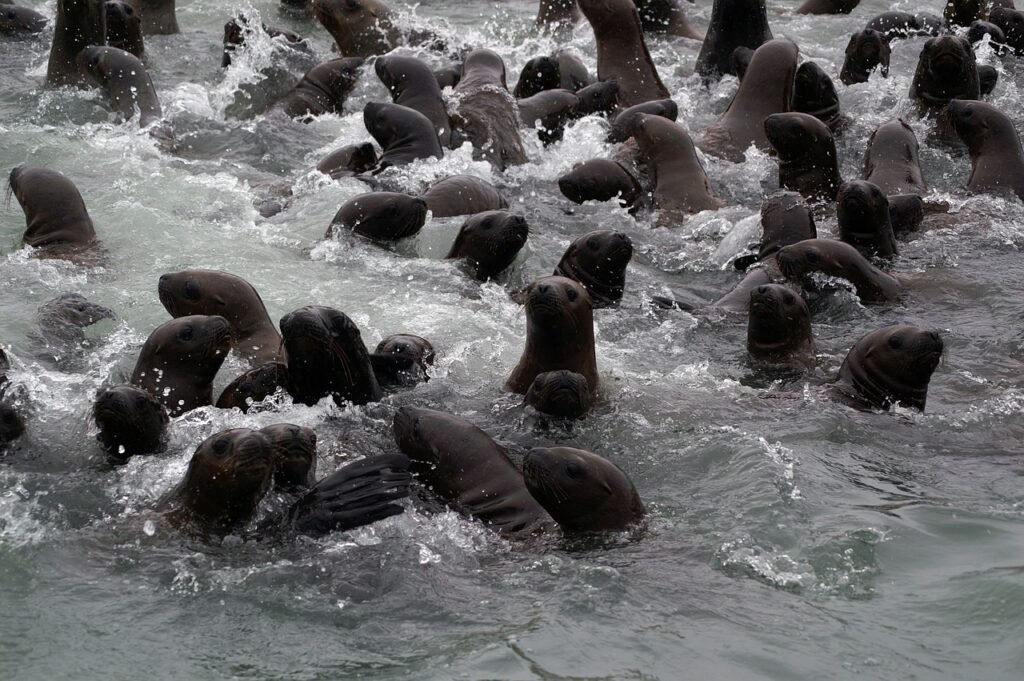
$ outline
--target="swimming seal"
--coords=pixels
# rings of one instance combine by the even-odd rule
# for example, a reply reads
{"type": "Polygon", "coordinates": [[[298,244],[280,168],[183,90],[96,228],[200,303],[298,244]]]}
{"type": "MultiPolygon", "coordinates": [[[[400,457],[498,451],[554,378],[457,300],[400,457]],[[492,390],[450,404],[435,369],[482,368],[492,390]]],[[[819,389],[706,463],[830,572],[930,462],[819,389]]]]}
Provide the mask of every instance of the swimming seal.
{"type": "Polygon", "coordinates": [[[705,84],[719,80],[722,75],[730,72],[731,61],[735,50],[740,47],[756,50],[773,37],[767,21],[765,0],[714,0],[712,13],[702,46],[695,65],[695,72],[700,75],[705,84]]]}
{"type": "Polygon", "coordinates": [[[318,116],[328,113],[341,113],[346,99],[351,92],[359,76],[359,69],[363,63],[362,58],[340,58],[331,60],[315,66],[307,72],[296,86],[275,106],[292,118],[318,116]]]}
{"type": "Polygon", "coordinates": [[[924,330],[910,325],[892,325],[867,334],[856,343],[844,360],[833,388],[833,395],[845,403],[862,408],[887,410],[896,405],[924,411],[930,379],[941,358],[944,344],[938,332],[924,330]]]}
{"type": "Polygon", "coordinates": [[[21,240],[24,244],[59,257],[66,251],[75,251],[93,246],[96,242],[96,233],[82,197],[74,183],[61,173],[50,169],[23,165],[13,168],[9,176],[9,190],[17,199],[26,217],[26,230],[21,240]]]}
{"type": "Polygon", "coordinates": [[[542,373],[537,375],[526,394],[524,402],[544,414],[558,418],[575,419],[582,417],[591,409],[594,397],[591,392],[586,378],[580,374],[565,370],[560,370],[542,373]]]}
{"type": "Polygon", "coordinates": [[[280,389],[287,391],[288,380],[287,367],[284,363],[277,361],[271,361],[245,372],[224,388],[217,400],[215,407],[219,409],[227,409],[238,408],[244,413],[248,412],[254,404],[262,402],[268,397],[274,394],[280,389]]]}
{"type": "Polygon", "coordinates": [[[521,394],[526,393],[537,374],[553,370],[566,369],[583,375],[593,391],[599,387],[594,345],[592,303],[584,287],[576,281],[557,275],[535,279],[526,290],[527,338],[522,356],[505,384],[506,390],[521,394]]]}
{"type": "Polygon", "coordinates": [[[317,170],[330,176],[334,179],[362,174],[370,171],[377,167],[379,159],[372,143],[367,143],[347,145],[332,152],[323,158],[317,165],[317,170]]]}
{"type": "Polygon", "coordinates": [[[433,365],[435,358],[435,352],[432,345],[427,339],[411,334],[394,334],[381,340],[370,357],[376,378],[382,387],[405,387],[428,381],[428,366],[433,365]]]}
{"type": "Polygon", "coordinates": [[[891,49],[888,41],[883,34],[872,29],[866,29],[852,34],[845,51],[845,58],[840,74],[840,80],[847,85],[867,82],[872,72],[877,68],[883,77],[888,77],[891,54],[891,49]]]}
{"type": "Polygon", "coordinates": [[[370,102],[365,105],[363,112],[364,126],[382,148],[382,154],[379,159],[377,173],[391,166],[404,165],[422,159],[432,158],[441,159],[444,155],[437,133],[429,119],[418,111],[398,104],[370,102]]]}
{"type": "Polygon", "coordinates": [[[1003,187],[1013,190],[1020,199],[1024,201],[1024,153],[1013,122],[1004,114],[992,105],[981,102],[955,100],[949,103],[948,109],[955,131],[968,148],[972,168],[966,187],[972,191],[982,191],[1003,187]]]}
{"type": "Polygon", "coordinates": [[[157,398],[137,386],[124,384],[110,387],[100,390],[93,405],[92,416],[99,430],[97,438],[113,464],[124,464],[133,456],[153,453],[163,449],[169,418],[166,408],[157,398]]]}
{"type": "Polygon", "coordinates": [[[284,316],[279,323],[288,360],[288,391],[297,402],[312,406],[327,396],[331,396],[337,405],[344,406],[345,402],[361,405],[380,400],[383,394],[374,372],[369,355],[358,328],[344,313],[332,308],[321,306],[305,306],[284,316]]]}
{"type": "Polygon", "coordinates": [[[157,295],[164,307],[173,318],[194,315],[218,315],[228,320],[233,337],[234,351],[255,366],[280,359],[279,351],[281,337],[269,316],[262,300],[255,288],[247,281],[235,275],[215,270],[192,269],[160,275],[157,295]]]}
{"type": "Polygon", "coordinates": [[[641,196],[643,191],[637,179],[620,163],[609,159],[597,158],[575,165],[572,170],[558,177],[558,186],[562,194],[575,203],[581,204],[588,200],[605,201],[616,199],[622,207],[632,206],[641,196]]]}
{"type": "Polygon", "coordinates": [[[391,55],[377,58],[374,65],[376,74],[392,96],[393,103],[416,110],[429,119],[442,147],[452,147],[451,124],[439,86],[430,69],[423,61],[412,57],[391,55]]]}
{"type": "Polygon", "coordinates": [[[838,14],[848,14],[860,4],[860,0],[805,0],[796,11],[797,14],[811,14],[815,15],[838,14]]]}
{"type": "Polygon", "coordinates": [[[456,175],[441,180],[430,187],[421,197],[435,218],[470,215],[487,211],[501,210],[508,207],[507,201],[493,185],[477,177],[468,175],[456,175]]]}
{"type": "Polygon", "coordinates": [[[801,369],[810,367],[814,362],[814,344],[810,321],[810,313],[806,303],[801,296],[786,286],[775,284],[766,284],[751,290],[750,297],[747,336],[747,349],[750,356],[757,361],[801,369]]]}
{"type": "Polygon", "coordinates": [[[597,45],[597,78],[602,81],[614,80],[619,84],[621,105],[628,107],[647,101],[669,98],[669,92],[660,79],[645,42],[637,8],[631,0],[578,0],[580,8],[593,28],[597,45]]]}
{"type": "Polygon", "coordinates": [[[775,151],[779,167],[779,183],[782,188],[797,191],[810,201],[832,201],[842,181],[839,174],[838,161],[834,138],[827,126],[818,119],[808,114],[791,112],[773,114],[764,119],[764,128],[767,139],[775,151]]]}
{"type": "Polygon", "coordinates": [[[942,17],[927,13],[912,14],[904,11],[887,11],[875,16],[866,24],[865,28],[881,32],[888,42],[901,38],[906,38],[914,36],[937,36],[950,31],[942,17]]]}
{"type": "Polygon", "coordinates": [[[496,169],[503,171],[508,165],[520,165],[528,161],[519,132],[519,123],[514,99],[507,89],[505,64],[496,52],[486,49],[475,49],[464,58],[462,77],[454,90],[458,101],[452,120],[473,144],[475,160],[488,160],[496,169]]]}
{"type": "Polygon", "coordinates": [[[129,0],[135,11],[140,16],[143,33],[148,34],[178,34],[180,30],[176,19],[175,4],[176,0],[129,0]]]}
{"type": "Polygon", "coordinates": [[[853,246],[866,257],[878,257],[887,258],[899,254],[892,225],[888,199],[878,186],[863,180],[855,180],[844,183],[840,188],[837,198],[837,212],[840,239],[853,246]]]}
{"type": "Polygon", "coordinates": [[[415,478],[455,510],[507,536],[525,536],[551,527],[551,519],[527,489],[523,476],[510,459],[505,449],[479,428],[463,418],[430,409],[403,407],[396,412],[393,423],[395,439],[399,447],[412,461],[411,469],[415,478]]]}
{"type": "Polygon", "coordinates": [[[813,214],[802,195],[795,191],[781,190],[768,196],[763,200],[760,211],[762,235],[758,245],[758,254],[738,257],[734,262],[734,268],[743,272],[755,263],[771,260],[774,267],[774,256],[782,247],[808,239],[817,238],[817,232],[813,214]]]}
{"type": "Polygon", "coordinates": [[[0,35],[10,35],[21,36],[38,34],[46,28],[47,20],[43,15],[29,8],[0,3],[0,35]]]}
{"type": "Polygon", "coordinates": [[[445,259],[458,259],[464,261],[470,274],[479,281],[486,281],[494,278],[510,266],[526,242],[529,232],[526,220],[521,216],[504,211],[486,211],[472,216],[463,224],[445,259]]]}
{"type": "Polygon", "coordinates": [[[781,248],[775,256],[780,270],[787,278],[799,280],[808,274],[815,272],[844,279],[853,285],[857,295],[863,303],[895,302],[903,288],[897,279],[873,266],[852,246],[842,241],[827,239],[810,239],[781,248]]]}
{"type": "Polygon", "coordinates": [[[678,124],[663,117],[641,114],[634,119],[633,136],[646,163],[650,180],[653,203],[671,221],[677,221],[684,215],[721,208],[725,205],[714,192],[706,173],[698,157],[692,140],[686,130],[678,124]]]}
{"type": "Polygon", "coordinates": [[[524,457],[523,468],[525,481],[530,492],[548,512],[565,534],[627,530],[641,522],[646,514],[646,510],[631,480],[618,466],[592,452],[566,447],[535,448],[524,457]]]}
{"type": "Polygon", "coordinates": [[[939,111],[954,99],[976,100],[980,98],[980,83],[975,55],[971,44],[964,38],[952,36],[943,36],[926,41],[921,52],[910,90],[910,97],[918,102],[923,113],[933,113],[939,111]]]}
{"type": "Polygon", "coordinates": [[[111,309],[91,302],[78,293],[64,293],[40,306],[37,316],[39,327],[38,334],[30,332],[29,337],[35,346],[34,353],[38,357],[53,361],[60,365],[68,360],[76,357],[87,343],[86,336],[83,329],[105,319],[116,319],[115,313],[111,309]]]}
{"type": "Polygon", "coordinates": [[[113,111],[126,121],[133,117],[137,108],[140,113],[139,121],[142,128],[162,117],[162,109],[154,86],[146,68],[138,58],[123,50],[113,47],[88,46],[80,51],[77,58],[81,70],[85,73],[88,80],[104,90],[113,111]]]}
{"type": "Polygon", "coordinates": [[[401,35],[393,23],[391,10],[385,5],[377,0],[313,0],[312,5],[313,14],[335,41],[340,53],[348,57],[356,57],[365,58],[390,52],[400,41],[401,35]]]}
{"type": "Polygon", "coordinates": [[[790,111],[797,63],[798,47],[786,38],[767,41],[755,51],[748,70],[736,94],[720,119],[708,129],[698,145],[705,151],[735,162],[742,162],[746,149],[752,144],[763,150],[769,150],[769,145],[765,130],[765,119],[772,114],[790,111]]]}
{"type": "Polygon", "coordinates": [[[792,109],[796,112],[812,115],[826,124],[833,133],[837,133],[848,125],[848,120],[841,112],[839,99],[833,81],[818,64],[808,60],[797,69],[794,85],[792,109]]]}
{"type": "Polygon", "coordinates": [[[1002,29],[991,22],[976,20],[970,24],[966,37],[973,46],[983,40],[984,36],[989,36],[990,45],[995,53],[1001,56],[1007,53],[1006,41],[1006,37],[1002,29]]]}
{"type": "Polygon", "coordinates": [[[140,17],[129,3],[119,0],[107,0],[104,5],[105,11],[107,44],[112,47],[118,48],[130,53],[140,60],[145,58],[144,42],[140,17]]]}
{"type": "Polygon", "coordinates": [[[621,232],[609,230],[597,230],[585,234],[574,240],[567,249],[555,269],[554,275],[571,279],[581,284],[587,291],[595,308],[612,306],[621,300],[625,284],[625,272],[633,253],[632,243],[628,236],[621,232]]]}
{"type": "Polygon", "coordinates": [[[286,423],[279,423],[262,428],[258,431],[268,439],[274,451],[273,480],[273,487],[280,491],[294,493],[313,487],[316,482],[317,435],[312,429],[286,423]]]}
{"type": "Polygon", "coordinates": [[[130,379],[131,384],[141,387],[158,399],[173,417],[200,407],[212,404],[212,383],[231,347],[231,331],[229,322],[224,317],[196,315],[173,319],[159,326],[152,332],[143,346],[130,379]]]}
{"type": "Polygon", "coordinates": [[[52,87],[68,85],[84,86],[87,82],[78,65],[77,58],[80,51],[89,46],[101,46],[106,44],[106,19],[103,0],[58,0],[53,39],[47,67],[46,84],[52,87]]]}
{"type": "Polygon", "coordinates": [[[865,158],[864,179],[878,186],[885,195],[902,194],[927,194],[927,188],[921,171],[918,140],[912,129],[901,119],[895,119],[880,125],[869,137],[865,158]]]}
{"type": "Polygon", "coordinates": [[[377,242],[392,242],[413,236],[418,233],[425,223],[428,208],[426,202],[421,198],[393,192],[372,192],[357,196],[344,203],[331,221],[324,238],[332,238],[338,227],[349,229],[360,235],[377,242]]]}
{"type": "Polygon", "coordinates": [[[703,40],[703,35],[691,24],[678,0],[633,0],[638,10],[643,30],[650,33],[659,33],[698,40],[703,40]]]}

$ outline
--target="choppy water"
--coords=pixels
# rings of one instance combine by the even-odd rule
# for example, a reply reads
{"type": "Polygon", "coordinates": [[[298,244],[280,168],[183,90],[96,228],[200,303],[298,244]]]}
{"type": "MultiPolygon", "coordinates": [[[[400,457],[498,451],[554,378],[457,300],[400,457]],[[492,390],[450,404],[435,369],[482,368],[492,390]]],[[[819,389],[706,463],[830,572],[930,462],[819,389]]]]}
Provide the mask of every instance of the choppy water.
{"type": "MultiPolygon", "coordinates": [[[[778,185],[773,161],[759,154],[739,166],[706,158],[711,181],[731,206],[672,229],[655,229],[606,204],[570,208],[553,181],[578,161],[612,152],[597,119],[579,121],[553,148],[528,139],[531,163],[498,176],[464,150],[395,173],[407,191],[456,172],[477,173],[502,187],[533,227],[528,246],[504,282],[479,286],[442,259],[462,220],[433,220],[416,240],[390,252],[356,241],[326,244],[318,241],[340,203],[366,189],[358,181],[331,182],[309,170],[331,148],[366,140],[361,106],[387,95],[369,68],[342,115],[294,125],[246,113],[254,104],[235,93],[287,89],[302,67],[263,81],[257,71],[277,62],[268,43],[255,45],[227,71],[219,69],[221,28],[237,3],[180,0],[181,35],[147,37],[149,68],[173,129],[195,149],[186,156],[168,156],[134,126],[112,125],[97,93],[42,89],[49,39],[0,43],[0,172],[23,162],[53,166],[78,183],[110,260],[93,270],[31,258],[17,244],[25,222],[16,202],[0,212],[0,342],[14,359],[13,380],[25,386],[29,433],[0,463],[0,677],[14,679],[150,678],[425,679],[1018,679],[1024,656],[1024,465],[1023,207],[1019,201],[963,194],[969,166],[964,150],[930,138],[927,123],[913,119],[933,197],[952,201],[956,216],[904,244],[894,267],[913,283],[900,305],[863,307],[849,294],[828,298],[813,309],[820,364],[811,383],[833,376],[848,348],[868,330],[903,320],[942,330],[948,353],[932,380],[927,413],[866,414],[824,400],[802,382],[776,383],[747,364],[743,318],[708,319],[650,309],[643,301],[669,291],[710,300],[731,287],[738,275],[719,266],[755,236],[761,195],[778,185]],[[197,443],[222,428],[290,421],[318,430],[322,473],[351,457],[393,449],[390,415],[404,403],[430,406],[467,416],[518,452],[535,445],[570,444],[603,453],[629,472],[652,514],[646,533],[596,546],[507,542],[456,515],[409,513],[352,533],[286,545],[232,542],[213,547],[145,530],[146,508],[178,481],[197,443]],[[429,383],[365,408],[283,406],[279,412],[247,415],[204,408],[173,421],[169,451],[112,471],[104,462],[87,415],[97,387],[125,379],[148,332],[167,317],[155,294],[158,274],[187,267],[220,268],[246,277],[259,289],[274,319],[303,304],[334,305],[354,317],[370,346],[387,334],[407,330],[430,338],[441,353],[429,383]],[[596,227],[624,230],[637,247],[622,308],[595,313],[602,398],[591,416],[569,429],[542,429],[500,387],[520,354],[526,319],[501,284],[520,285],[551,270],[573,237],[596,227]],[[91,347],[56,364],[35,357],[30,339],[38,306],[63,291],[78,291],[120,315],[90,330],[91,347]],[[249,184],[284,177],[296,193],[289,208],[269,220],[258,216],[249,184]],[[767,387],[789,396],[766,399],[767,387]]],[[[499,50],[513,78],[528,59],[557,47],[530,32],[536,2],[420,2],[413,19],[452,37],[499,50]]],[[[838,140],[844,176],[858,177],[868,133],[898,112],[911,116],[906,94],[923,37],[894,44],[891,77],[839,90],[854,125],[838,140]]],[[[770,24],[836,78],[848,35],[888,5],[870,0],[845,17],[793,17],[794,2],[770,2],[770,24]]],[[[699,45],[683,40],[653,40],[651,51],[691,133],[700,133],[725,107],[736,83],[729,78],[706,95],[691,72],[699,45]]],[[[330,55],[328,34],[312,22],[282,15],[272,0],[252,4],[265,21],[309,35],[322,58],[330,55]]],[[[1021,109],[1019,65],[981,53],[1002,74],[993,102],[1012,115],[1021,109]]],[[[583,23],[569,45],[594,70],[593,33],[583,23]]],[[[217,379],[218,390],[245,368],[231,357],[217,379]]],[[[689,13],[705,27],[711,3],[701,0],[689,13]]],[[[942,11],[935,0],[923,6],[903,0],[899,9],[942,11]]],[[[27,3],[52,17],[52,3],[27,3]]]]}

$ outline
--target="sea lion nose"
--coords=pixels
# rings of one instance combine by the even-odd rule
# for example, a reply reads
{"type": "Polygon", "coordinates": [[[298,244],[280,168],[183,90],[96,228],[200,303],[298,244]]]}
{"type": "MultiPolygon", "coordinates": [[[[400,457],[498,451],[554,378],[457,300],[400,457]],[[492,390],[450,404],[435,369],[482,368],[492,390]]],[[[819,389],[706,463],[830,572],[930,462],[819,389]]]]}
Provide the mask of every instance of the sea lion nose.
{"type": "Polygon", "coordinates": [[[940,334],[936,331],[931,331],[930,333],[929,331],[929,336],[932,340],[936,342],[941,343],[942,341],[940,334]]]}
{"type": "Polygon", "coordinates": [[[546,284],[540,284],[537,288],[538,292],[542,293],[546,293],[550,291],[550,285],[546,284]]]}
{"type": "Polygon", "coordinates": [[[757,292],[761,294],[766,294],[769,290],[767,286],[766,285],[762,285],[757,288],[757,292]]]}

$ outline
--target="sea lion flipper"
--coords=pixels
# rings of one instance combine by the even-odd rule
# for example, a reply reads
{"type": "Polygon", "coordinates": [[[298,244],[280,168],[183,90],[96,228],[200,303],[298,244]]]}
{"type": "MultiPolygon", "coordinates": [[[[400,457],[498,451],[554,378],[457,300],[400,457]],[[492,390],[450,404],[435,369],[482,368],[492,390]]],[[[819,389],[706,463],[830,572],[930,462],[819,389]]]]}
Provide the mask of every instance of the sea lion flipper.
{"type": "Polygon", "coordinates": [[[347,465],[320,481],[297,501],[288,514],[290,527],[297,534],[316,536],[339,530],[353,529],[403,512],[405,508],[392,502],[408,497],[411,475],[408,471],[409,459],[402,454],[386,454],[366,458],[347,465]]]}

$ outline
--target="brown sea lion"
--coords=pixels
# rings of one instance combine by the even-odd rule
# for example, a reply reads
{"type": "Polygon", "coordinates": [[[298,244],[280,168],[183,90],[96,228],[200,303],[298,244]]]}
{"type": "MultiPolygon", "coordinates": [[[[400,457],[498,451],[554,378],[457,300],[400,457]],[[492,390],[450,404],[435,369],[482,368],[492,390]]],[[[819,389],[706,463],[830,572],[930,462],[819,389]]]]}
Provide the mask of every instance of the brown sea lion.
{"type": "Polygon", "coordinates": [[[840,74],[840,80],[847,85],[867,82],[872,72],[877,68],[883,77],[888,77],[891,54],[891,49],[888,41],[883,34],[872,29],[866,29],[852,34],[845,51],[845,58],[840,74]]]}
{"type": "Polygon", "coordinates": [[[1012,190],[1020,199],[1024,201],[1024,152],[1013,122],[994,106],[981,102],[954,100],[949,104],[948,111],[957,135],[967,145],[972,168],[966,187],[972,191],[983,191],[1004,187],[1012,190]]]}
{"type": "Polygon", "coordinates": [[[469,273],[478,281],[486,281],[495,277],[511,265],[528,238],[529,230],[526,220],[521,216],[502,211],[486,211],[472,216],[463,224],[445,259],[457,259],[465,261],[469,273]]]}
{"type": "Polygon", "coordinates": [[[574,112],[576,117],[581,117],[589,115],[597,115],[608,116],[620,108],[620,99],[621,87],[617,81],[598,81],[581,89],[576,92],[578,103],[574,112]]]}
{"type": "Polygon", "coordinates": [[[789,279],[800,280],[807,275],[816,272],[846,280],[854,286],[856,294],[863,303],[880,303],[897,301],[903,287],[897,279],[873,266],[852,246],[842,241],[827,239],[810,239],[781,248],[775,256],[780,270],[789,279]]]}
{"type": "Polygon", "coordinates": [[[255,366],[280,359],[279,349],[281,342],[281,337],[269,316],[263,302],[255,288],[245,279],[222,271],[194,269],[160,275],[157,296],[172,318],[193,315],[220,315],[229,321],[233,338],[234,351],[255,366]]]}
{"type": "Polygon", "coordinates": [[[896,405],[924,411],[930,379],[942,356],[944,345],[940,335],[934,331],[927,331],[911,325],[892,325],[867,334],[856,343],[843,362],[832,390],[834,396],[841,401],[861,408],[887,410],[896,405]]]}
{"type": "Polygon", "coordinates": [[[757,361],[803,369],[812,366],[814,362],[814,344],[810,321],[810,313],[806,303],[800,295],[788,287],[776,284],[766,284],[751,290],[750,297],[747,336],[747,349],[750,356],[757,361]]]}
{"type": "Polygon", "coordinates": [[[124,121],[130,120],[138,108],[140,126],[145,127],[162,118],[162,108],[154,85],[143,63],[135,56],[123,50],[113,47],[90,46],[82,49],[78,54],[77,60],[81,71],[86,74],[87,80],[105,91],[109,103],[113,111],[124,121]]]}
{"type": "Polygon", "coordinates": [[[876,257],[888,258],[899,254],[892,225],[888,199],[878,186],[863,180],[855,180],[844,183],[840,188],[837,198],[837,212],[840,239],[853,246],[867,258],[876,257]]]}
{"type": "Polygon", "coordinates": [[[980,81],[973,46],[964,38],[953,36],[943,36],[927,40],[922,49],[910,90],[910,97],[916,100],[924,113],[937,113],[953,99],[976,100],[980,98],[980,81]]]}
{"type": "Polygon", "coordinates": [[[313,487],[316,483],[317,439],[316,433],[312,429],[286,423],[279,423],[262,428],[258,431],[268,439],[274,450],[273,487],[280,491],[293,493],[313,487]]]}
{"type": "Polygon", "coordinates": [[[497,170],[503,170],[510,165],[520,165],[528,161],[519,132],[519,124],[515,101],[507,89],[505,64],[496,52],[486,49],[476,49],[466,55],[461,78],[454,91],[458,101],[452,120],[474,145],[474,158],[488,160],[497,170]]]}
{"type": "Polygon", "coordinates": [[[175,4],[176,0],[128,0],[141,19],[142,30],[144,34],[154,35],[178,34],[180,30],[176,19],[175,4]]]}
{"type": "Polygon", "coordinates": [[[986,21],[976,20],[970,24],[966,37],[973,46],[983,40],[986,35],[989,36],[989,42],[995,53],[1001,56],[1008,52],[1006,44],[1006,38],[1005,34],[1001,28],[990,22],[986,21]]]}
{"type": "Polygon", "coordinates": [[[800,14],[826,15],[831,14],[848,14],[860,4],[860,0],[805,0],[794,12],[800,14]]]}
{"type": "Polygon", "coordinates": [[[418,233],[425,223],[428,208],[426,202],[421,198],[393,192],[371,192],[357,196],[343,204],[332,220],[324,238],[331,238],[339,227],[351,230],[358,234],[374,241],[383,242],[392,242],[413,236],[418,233]]]}
{"type": "Polygon", "coordinates": [[[382,154],[379,159],[377,173],[391,166],[404,165],[418,160],[432,158],[441,159],[444,155],[437,133],[432,122],[420,112],[398,104],[370,102],[365,105],[363,112],[364,126],[382,148],[382,154]]]}
{"type": "Polygon", "coordinates": [[[394,103],[418,111],[429,119],[442,147],[452,147],[451,124],[439,86],[428,65],[419,59],[412,57],[392,55],[377,58],[374,65],[376,73],[391,95],[394,103]]]}
{"type": "Polygon", "coordinates": [[[811,60],[800,65],[795,76],[792,107],[793,111],[812,115],[825,123],[834,134],[845,128],[850,120],[841,111],[839,98],[832,80],[820,66],[811,60]]]}
{"type": "Polygon", "coordinates": [[[927,191],[920,164],[918,140],[912,129],[901,119],[895,119],[878,126],[869,138],[865,158],[864,179],[878,186],[886,195],[901,194],[914,194],[925,195],[927,191]]]}
{"type": "Polygon", "coordinates": [[[120,0],[107,0],[104,4],[105,12],[107,44],[112,47],[118,48],[130,53],[140,60],[144,59],[145,53],[141,19],[131,5],[120,0]]]}
{"type": "Polygon", "coordinates": [[[700,75],[705,83],[715,82],[729,72],[734,51],[741,46],[755,51],[763,44],[773,38],[767,19],[765,0],[715,0],[708,28],[695,67],[695,72],[700,75]]]}
{"type": "Polygon", "coordinates": [[[881,13],[867,22],[865,28],[878,31],[890,42],[899,38],[906,38],[914,36],[937,36],[949,31],[942,17],[926,13],[912,14],[908,12],[895,10],[881,13]]]}
{"type": "Polygon", "coordinates": [[[736,269],[743,271],[755,263],[765,261],[773,257],[782,247],[808,239],[818,238],[813,213],[802,195],[795,191],[781,190],[767,196],[763,200],[760,212],[761,219],[762,235],[758,245],[758,254],[738,258],[733,262],[736,269]]]}
{"type": "Polygon", "coordinates": [[[563,138],[565,124],[579,116],[579,97],[573,92],[563,89],[554,89],[541,92],[527,98],[517,100],[517,106],[521,122],[525,127],[537,129],[539,139],[547,145],[563,138]]]}
{"type": "Polygon", "coordinates": [[[428,381],[428,367],[433,365],[436,355],[432,344],[425,338],[412,334],[393,334],[380,341],[374,352],[370,354],[370,360],[379,383],[384,387],[409,386],[428,381]]]}
{"type": "Polygon", "coordinates": [[[575,165],[572,170],[558,177],[558,186],[562,194],[572,201],[579,204],[592,200],[599,201],[608,201],[616,198],[623,207],[634,205],[641,196],[643,191],[638,181],[622,164],[610,159],[596,158],[575,165]]]}
{"type": "Polygon", "coordinates": [[[625,284],[625,272],[633,253],[632,243],[628,236],[621,232],[609,230],[597,230],[585,234],[574,240],[567,249],[555,269],[554,275],[571,279],[581,284],[587,291],[595,308],[614,306],[622,297],[625,284]]]}
{"type": "Polygon", "coordinates": [[[102,320],[117,318],[114,312],[109,308],[93,303],[80,294],[74,293],[64,293],[44,303],[38,310],[37,317],[39,327],[37,332],[29,332],[29,338],[33,344],[33,352],[38,358],[50,360],[60,365],[77,357],[89,343],[84,329],[102,320]]]}
{"type": "Polygon", "coordinates": [[[275,107],[292,118],[318,116],[329,113],[341,113],[346,99],[351,92],[359,76],[359,69],[363,63],[362,58],[338,58],[320,64],[307,71],[301,80],[275,107]]]}
{"type": "Polygon", "coordinates": [[[390,52],[401,40],[401,34],[393,23],[392,11],[383,3],[378,0],[312,0],[313,14],[335,41],[339,51],[343,56],[365,58],[390,52]]]}
{"type": "Polygon", "coordinates": [[[660,79],[645,42],[638,11],[632,0],[579,0],[580,9],[593,27],[597,45],[597,76],[600,81],[614,80],[619,84],[621,105],[628,107],[647,101],[669,98],[669,92],[660,79]]]}
{"type": "Polygon", "coordinates": [[[654,206],[671,222],[677,222],[685,215],[707,210],[716,210],[724,206],[724,202],[715,194],[690,136],[682,126],[663,117],[641,114],[634,119],[633,136],[646,163],[651,185],[654,206]]]}
{"type": "Polygon", "coordinates": [[[9,192],[17,199],[25,214],[26,220],[26,230],[22,238],[24,244],[41,250],[43,254],[52,253],[59,258],[65,251],[71,252],[90,248],[96,244],[96,233],[82,197],[74,183],[60,172],[46,168],[21,165],[13,168],[9,176],[9,192]]]}
{"type": "Polygon", "coordinates": [[[679,0],[633,0],[639,13],[643,30],[650,33],[659,33],[698,40],[703,40],[703,34],[696,29],[688,20],[679,0]]]}
{"type": "Polygon", "coordinates": [[[522,536],[544,530],[551,526],[550,517],[528,491],[522,474],[509,458],[506,450],[483,431],[463,418],[430,409],[403,407],[396,412],[393,424],[395,438],[399,447],[412,461],[411,469],[415,478],[456,511],[481,522],[503,535],[522,536]]]}
{"type": "Polygon", "coordinates": [[[241,375],[224,388],[215,405],[217,409],[227,409],[238,408],[245,414],[251,409],[252,405],[261,402],[281,389],[287,390],[288,381],[287,367],[283,362],[271,361],[250,370],[241,375]]]}
{"type": "Polygon", "coordinates": [[[505,390],[525,395],[537,374],[560,369],[566,369],[583,375],[595,392],[599,386],[594,345],[592,302],[584,287],[576,281],[558,276],[536,278],[526,290],[527,335],[523,354],[505,384],[505,390]]]}
{"type": "Polygon", "coordinates": [[[594,397],[584,376],[567,370],[559,370],[542,373],[537,375],[526,394],[524,402],[544,414],[558,418],[575,419],[580,418],[591,409],[594,397]]]}
{"type": "Polygon", "coordinates": [[[742,161],[747,148],[752,144],[765,151],[770,148],[765,132],[765,119],[770,115],[790,110],[797,63],[798,48],[792,41],[785,39],[767,41],[755,51],[748,70],[736,94],[721,118],[707,130],[699,145],[705,151],[735,162],[742,161]]]}
{"type": "Polygon", "coordinates": [[[106,44],[106,18],[103,0],[58,0],[57,5],[53,39],[47,67],[46,85],[53,87],[72,85],[81,87],[87,84],[84,74],[79,69],[77,58],[80,51],[89,46],[101,46],[106,44]]]}
{"type": "Polygon", "coordinates": [[[575,92],[594,83],[594,79],[581,61],[570,53],[564,51],[560,51],[554,54],[536,57],[529,60],[522,69],[513,92],[516,99],[525,99],[546,90],[557,89],[565,89],[575,92]]]}
{"type": "Polygon", "coordinates": [[[173,319],[159,326],[151,334],[143,346],[129,382],[146,390],[160,401],[173,417],[200,407],[212,404],[212,383],[231,346],[231,325],[224,317],[195,315],[173,319]]]}
{"type": "Polygon", "coordinates": [[[612,123],[608,136],[608,141],[612,143],[624,142],[633,135],[633,128],[636,118],[643,114],[660,116],[671,121],[676,121],[678,114],[678,105],[671,99],[649,101],[627,108],[616,116],[612,123]]]}
{"type": "Polygon", "coordinates": [[[1024,54],[1024,12],[1016,10],[1011,7],[996,7],[989,13],[989,21],[1003,31],[1006,45],[1013,50],[1017,56],[1024,54]]]}
{"type": "Polygon", "coordinates": [[[371,142],[361,144],[347,145],[332,152],[323,158],[317,165],[317,170],[330,176],[334,179],[362,174],[371,171],[377,167],[379,160],[375,148],[371,142]]]}
{"type": "Polygon", "coordinates": [[[476,214],[481,212],[501,210],[508,207],[508,202],[492,184],[475,176],[467,175],[456,175],[441,180],[433,185],[421,195],[433,217],[437,218],[476,214]]]}
{"type": "Polygon", "coordinates": [[[154,453],[163,449],[169,418],[166,408],[156,397],[139,387],[125,384],[100,389],[93,406],[92,416],[99,430],[97,437],[112,463],[125,464],[131,456],[154,453]]]}
{"type": "Polygon", "coordinates": [[[818,119],[808,114],[790,112],[770,115],[763,121],[766,137],[776,153],[776,159],[779,165],[779,182],[781,187],[799,192],[806,200],[832,202],[842,181],[839,174],[838,161],[834,138],[828,127],[818,119]]]}
{"type": "Polygon", "coordinates": [[[618,466],[592,452],[566,447],[535,448],[524,457],[523,472],[527,488],[566,534],[609,531],[623,531],[641,522],[646,514],[646,510],[631,480],[618,466]]]}

